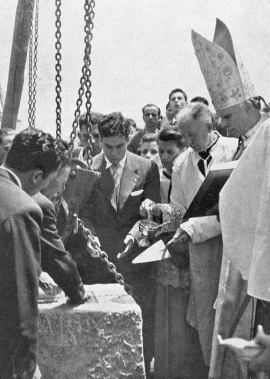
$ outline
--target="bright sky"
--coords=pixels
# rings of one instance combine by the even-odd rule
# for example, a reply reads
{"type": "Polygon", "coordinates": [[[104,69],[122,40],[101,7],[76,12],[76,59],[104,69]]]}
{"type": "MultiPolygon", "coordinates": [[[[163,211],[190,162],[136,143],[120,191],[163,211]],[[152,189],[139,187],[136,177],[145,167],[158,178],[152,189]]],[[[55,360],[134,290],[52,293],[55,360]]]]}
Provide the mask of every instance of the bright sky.
{"type": "MultiPolygon", "coordinates": [[[[204,0],[191,0],[187,1],[167,0],[96,0],[92,49],[92,110],[106,114],[115,111],[122,111],[125,116],[135,119],[138,126],[143,126],[141,108],[148,103],[155,103],[161,108],[164,115],[169,92],[178,86],[186,91],[189,99],[199,95],[204,96],[210,100],[191,42],[191,28],[212,41],[214,32],[216,16],[229,26],[235,44],[238,48],[258,93],[270,102],[270,35],[269,31],[270,9],[270,0],[204,0]]],[[[63,135],[66,139],[70,134],[73,120],[83,61],[84,47],[84,19],[83,0],[63,1],[62,28],[62,125],[63,135]]],[[[55,133],[54,32],[54,1],[40,0],[40,20],[39,37],[36,127],[55,133]]],[[[0,42],[0,82],[5,94],[7,82],[9,62],[17,0],[1,0],[0,23],[1,27],[0,42]]],[[[27,127],[27,83],[28,79],[26,70],[24,91],[19,116],[22,121],[20,128],[27,127]]]]}

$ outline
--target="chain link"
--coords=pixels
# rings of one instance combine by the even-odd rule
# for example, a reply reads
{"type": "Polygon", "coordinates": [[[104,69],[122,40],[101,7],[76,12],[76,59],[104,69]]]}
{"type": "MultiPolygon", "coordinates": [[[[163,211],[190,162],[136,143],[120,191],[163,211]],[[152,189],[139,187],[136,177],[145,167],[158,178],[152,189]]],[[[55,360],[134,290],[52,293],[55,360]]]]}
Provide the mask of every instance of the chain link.
{"type": "Polygon", "coordinates": [[[113,263],[109,261],[108,256],[104,251],[102,251],[94,239],[90,230],[85,227],[83,221],[80,219],[75,215],[74,215],[77,219],[78,226],[82,231],[83,234],[87,241],[89,241],[94,248],[98,255],[100,259],[106,263],[107,267],[108,270],[113,274],[114,274],[115,279],[119,284],[124,286],[126,292],[133,297],[134,297],[133,293],[132,292],[131,286],[125,283],[123,275],[117,272],[116,267],[113,263]]]}
{"type": "Polygon", "coordinates": [[[29,50],[29,98],[28,102],[29,106],[28,111],[28,121],[30,129],[35,127],[36,102],[36,90],[37,68],[37,58],[38,36],[38,30],[39,8],[39,0],[36,1],[36,8],[35,5],[35,0],[31,0],[31,6],[30,13],[31,11],[30,23],[30,27],[29,50]],[[35,25],[34,27],[33,22],[34,8],[35,10],[35,25]]]}
{"type": "MultiPolygon", "coordinates": [[[[90,68],[91,62],[90,56],[91,52],[91,42],[93,37],[92,32],[94,26],[93,19],[95,14],[94,13],[95,1],[91,0],[85,0],[84,10],[85,8],[85,25],[84,29],[85,33],[85,37],[84,64],[82,70],[82,76],[80,80],[80,86],[78,92],[79,97],[76,103],[76,109],[74,115],[74,120],[72,126],[72,131],[70,136],[69,151],[69,156],[71,156],[74,145],[74,141],[76,137],[76,130],[78,126],[80,114],[80,110],[82,103],[82,98],[85,91],[86,97],[86,118],[88,138],[87,159],[88,168],[90,169],[92,164],[91,149],[92,144],[91,137],[91,95],[91,72],[90,68]]],[[[105,262],[109,271],[114,275],[115,279],[119,284],[124,286],[125,291],[133,297],[131,287],[125,283],[124,278],[121,274],[117,272],[116,267],[113,263],[109,261],[108,256],[105,252],[101,250],[95,241],[89,229],[85,228],[83,221],[74,215],[76,217],[78,225],[87,241],[89,241],[98,254],[99,258],[105,262]]],[[[57,105],[57,137],[60,138],[61,134],[61,110],[60,106],[61,100],[60,96],[61,90],[60,84],[61,80],[60,72],[61,68],[60,62],[61,58],[60,50],[61,46],[60,40],[61,36],[60,28],[61,24],[60,18],[61,12],[60,8],[61,0],[56,0],[57,9],[56,12],[57,19],[56,24],[57,29],[56,36],[57,39],[56,46],[57,51],[56,56],[57,63],[56,68],[57,73],[56,78],[57,83],[56,88],[57,95],[56,99],[57,105]]],[[[59,200],[56,205],[56,212],[58,212],[61,200],[59,200]]],[[[61,195],[59,199],[63,199],[61,195]]]]}
{"type": "Polygon", "coordinates": [[[56,9],[55,13],[56,19],[55,25],[56,27],[55,38],[56,36],[56,41],[55,45],[56,51],[55,57],[56,61],[55,70],[56,68],[56,88],[55,86],[56,94],[56,138],[59,139],[61,138],[61,90],[62,92],[61,85],[61,80],[62,82],[61,73],[61,57],[62,59],[61,52],[61,46],[62,48],[61,41],[61,0],[56,0],[56,9]]]}
{"type": "Polygon", "coordinates": [[[38,38],[38,30],[39,10],[39,0],[36,0],[36,4],[35,23],[34,44],[33,64],[33,79],[32,86],[33,84],[32,90],[33,88],[32,95],[33,95],[32,102],[32,123],[34,128],[35,126],[36,104],[36,92],[37,72],[37,58],[38,38]]]}
{"type": "Polygon", "coordinates": [[[86,152],[87,156],[87,162],[89,169],[92,164],[92,159],[91,155],[92,151],[91,130],[92,125],[91,114],[91,106],[92,108],[91,99],[91,68],[90,70],[91,64],[91,42],[93,37],[92,32],[94,25],[93,20],[94,14],[93,9],[96,3],[93,1],[86,0],[85,5],[85,26],[84,30],[86,35],[85,36],[85,56],[84,60],[86,69],[85,72],[86,79],[85,83],[86,91],[86,119],[88,140],[88,144],[86,152]]]}
{"type": "Polygon", "coordinates": [[[33,76],[32,72],[33,54],[33,18],[34,4],[34,0],[31,1],[30,18],[30,28],[29,47],[29,73],[28,92],[28,122],[30,129],[32,126],[32,96],[33,98],[32,89],[32,84],[33,76]]]}
{"type": "Polygon", "coordinates": [[[84,60],[84,64],[82,70],[82,76],[80,80],[80,87],[78,91],[79,96],[76,105],[76,109],[74,115],[74,120],[72,126],[72,131],[70,136],[69,153],[70,157],[74,146],[74,141],[76,137],[76,130],[78,126],[80,115],[80,110],[82,103],[82,98],[85,91],[86,95],[86,113],[87,131],[88,137],[87,160],[88,168],[90,168],[92,163],[91,150],[92,143],[91,142],[91,79],[90,81],[91,73],[90,67],[91,61],[90,57],[91,49],[91,42],[93,37],[92,32],[94,25],[93,21],[94,13],[95,1],[91,0],[85,0],[85,6],[84,4],[85,14],[84,18],[85,22],[85,26],[84,28],[85,34],[84,43],[85,41],[84,60]]]}

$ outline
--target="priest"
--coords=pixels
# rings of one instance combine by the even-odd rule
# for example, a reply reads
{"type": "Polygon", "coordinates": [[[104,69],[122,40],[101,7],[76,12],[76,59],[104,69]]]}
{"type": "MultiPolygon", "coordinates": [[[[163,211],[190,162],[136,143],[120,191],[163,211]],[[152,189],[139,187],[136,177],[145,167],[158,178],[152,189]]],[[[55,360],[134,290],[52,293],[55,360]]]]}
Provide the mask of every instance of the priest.
{"type": "MultiPolygon", "coordinates": [[[[141,216],[147,216],[149,212],[154,216],[161,217],[164,223],[162,232],[176,230],[182,220],[184,214],[191,203],[213,164],[224,163],[232,160],[237,148],[237,139],[224,137],[214,130],[212,114],[207,106],[201,103],[191,103],[181,110],[179,116],[178,127],[187,144],[188,149],[177,157],[173,168],[172,179],[171,204],[158,204],[158,205],[145,201],[141,208],[141,216]]],[[[187,316],[188,322],[197,330],[205,364],[204,373],[200,372],[200,378],[207,377],[210,359],[215,312],[213,306],[217,295],[222,254],[222,244],[220,224],[215,215],[197,218],[191,218],[182,224],[171,243],[179,242],[189,242],[190,273],[191,279],[191,293],[189,301],[187,316]]],[[[196,362],[200,359],[199,354],[196,358],[196,362]]]]}
{"type": "MultiPolygon", "coordinates": [[[[239,206],[243,211],[242,204],[245,198],[246,207],[245,216],[254,222],[255,213],[250,212],[252,200],[248,193],[254,182],[258,190],[260,181],[256,181],[252,175],[260,174],[253,171],[251,162],[261,150],[255,151],[253,156],[249,154],[249,161],[246,157],[248,146],[262,127],[269,124],[268,115],[260,112],[260,102],[262,98],[257,95],[253,85],[239,55],[235,49],[230,33],[225,24],[217,19],[214,42],[210,42],[192,30],[192,40],[196,54],[217,114],[221,119],[221,125],[227,129],[231,135],[239,138],[238,149],[233,159],[241,158],[237,167],[222,192],[220,209],[221,215],[221,223],[224,247],[218,298],[216,302],[216,314],[210,371],[210,378],[245,378],[247,374],[247,365],[242,363],[238,358],[229,351],[218,346],[217,335],[220,334],[224,338],[239,336],[249,339],[253,324],[253,312],[256,306],[255,298],[247,295],[248,282],[232,257],[238,256],[238,261],[246,261],[245,255],[247,244],[244,236],[247,232],[247,220],[240,211],[239,206]],[[250,167],[250,175],[248,176],[242,167],[243,163],[246,168],[250,167]],[[224,196],[227,188],[231,188],[229,196],[224,196]],[[238,178],[238,183],[234,179],[236,174],[238,178]],[[241,256],[238,249],[243,251],[241,256]],[[241,183],[241,188],[237,185],[241,183]]],[[[249,248],[253,245],[255,234],[248,234],[249,248]]],[[[253,192],[254,199],[258,198],[258,193],[253,192]]],[[[262,174],[262,166],[257,169],[262,174]]]]}

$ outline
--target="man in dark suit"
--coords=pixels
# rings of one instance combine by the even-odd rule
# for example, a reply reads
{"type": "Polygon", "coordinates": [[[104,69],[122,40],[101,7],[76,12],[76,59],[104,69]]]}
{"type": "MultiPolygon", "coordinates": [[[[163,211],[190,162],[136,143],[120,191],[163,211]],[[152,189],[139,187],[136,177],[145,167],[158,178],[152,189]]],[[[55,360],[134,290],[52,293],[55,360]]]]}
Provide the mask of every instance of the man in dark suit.
{"type": "Polygon", "coordinates": [[[58,194],[62,192],[63,187],[68,179],[71,167],[71,161],[66,157],[62,162],[57,175],[41,193],[36,194],[33,198],[41,208],[43,215],[43,221],[41,229],[41,268],[50,275],[57,285],[63,290],[70,300],[76,303],[80,303],[84,299],[85,290],[78,272],[76,264],[69,252],[66,251],[63,243],[58,233],[55,209],[51,200],[58,194]]]}
{"type": "Polygon", "coordinates": [[[48,185],[49,181],[56,176],[61,160],[61,154],[57,151],[55,139],[48,134],[38,131],[27,130],[18,134],[15,138],[6,159],[5,165],[0,167],[0,197],[1,201],[0,224],[0,347],[0,379],[6,379],[15,378],[19,379],[32,378],[36,369],[37,351],[38,316],[38,305],[37,307],[40,264],[40,228],[42,221],[42,212],[34,200],[30,197],[48,185]]]}
{"type": "MultiPolygon", "coordinates": [[[[132,257],[128,258],[122,261],[117,258],[118,253],[122,252],[127,247],[136,250],[138,246],[135,240],[137,227],[133,228],[140,218],[140,205],[144,199],[149,198],[155,201],[160,201],[160,188],[158,167],[153,161],[143,158],[127,151],[127,147],[130,130],[130,123],[119,113],[112,113],[102,119],[98,126],[101,138],[103,151],[93,158],[93,169],[101,172],[101,177],[94,187],[91,193],[80,206],[79,216],[84,222],[86,227],[90,229],[103,250],[108,254],[109,260],[115,264],[119,272],[123,274],[126,282],[131,285],[136,300],[141,307],[144,323],[143,327],[144,339],[144,352],[147,370],[150,366],[152,350],[147,345],[151,338],[153,323],[154,280],[150,279],[151,273],[149,266],[145,265],[141,267],[132,264],[132,257]]],[[[85,283],[115,283],[114,275],[109,272],[104,262],[88,255],[88,259],[83,261],[82,278],[85,283]]]]}

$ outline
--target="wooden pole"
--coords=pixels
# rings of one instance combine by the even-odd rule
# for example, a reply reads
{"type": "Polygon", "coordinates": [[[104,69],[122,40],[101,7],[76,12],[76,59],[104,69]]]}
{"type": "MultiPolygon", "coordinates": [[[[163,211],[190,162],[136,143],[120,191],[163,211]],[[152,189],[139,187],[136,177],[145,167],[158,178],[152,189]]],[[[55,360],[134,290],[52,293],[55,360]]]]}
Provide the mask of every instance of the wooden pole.
{"type": "Polygon", "coordinates": [[[18,0],[15,22],[11,54],[7,90],[2,119],[1,128],[8,127],[14,129],[16,129],[17,120],[20,104],[24,81],[24,74],[27,56],[29,39],[30,37],[30,23],[32,15],[31,12],[31,0],[18,0]]]}

